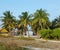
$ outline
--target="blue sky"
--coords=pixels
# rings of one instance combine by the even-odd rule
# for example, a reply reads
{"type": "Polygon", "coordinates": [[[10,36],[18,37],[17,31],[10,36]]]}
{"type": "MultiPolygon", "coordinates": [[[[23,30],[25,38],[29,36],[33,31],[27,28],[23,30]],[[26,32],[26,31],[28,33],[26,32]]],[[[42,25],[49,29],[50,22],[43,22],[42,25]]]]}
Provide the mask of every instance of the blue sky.
{"type": "MultiPolygon", "coordinates": [[[[20,16],[21,12],[28,11],[30,14],[33,13],[38,9],[43,8],[41,9],[46,9],[49,14],[50,14],[49,19],[52,20],[57,17],[58,17],[59,14],[60,16],[60,0],[0,0],[0,16],[4,15],[3,14],[3,12],[10,10],[12,13],[13,11],[13,15],[16,16],[17,19],[19,14],[20,16]]],[[[1,23],[1,22],[0,21],[0,23],[1,23]]]]}

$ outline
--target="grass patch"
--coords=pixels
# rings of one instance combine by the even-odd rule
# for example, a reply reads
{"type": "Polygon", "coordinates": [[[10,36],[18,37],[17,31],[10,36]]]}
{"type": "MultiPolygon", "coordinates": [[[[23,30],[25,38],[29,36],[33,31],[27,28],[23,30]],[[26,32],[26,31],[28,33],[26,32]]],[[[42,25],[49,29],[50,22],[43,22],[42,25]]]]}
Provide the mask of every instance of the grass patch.
{"type": "Polygon", "coordinates": [[[7,38],[13,38],[13,36],[8,36],[8,34],[0,34],[0,37],[7,38]]]}
{"type": "Polygon", "coordinates": [[[9,36],[5,34],[0,34],[0,37],[7,38],[14,38],[20,40],[36,40],[34,38],[30,37],[18,36],[9,36]]]}
{"type": "Polygon", "coordinates": [[[0,50],[22,50],[22,48],[21,47],[17,47],[17,45],[13,44],[9,45],[3,42],[0,42],[0,50]]]}
{"type": "Polygon", "coordinates": [[[26,37],[22,36],[18,38],[21,40],[35,40],[35,39],[31,37],[26,37]]]}

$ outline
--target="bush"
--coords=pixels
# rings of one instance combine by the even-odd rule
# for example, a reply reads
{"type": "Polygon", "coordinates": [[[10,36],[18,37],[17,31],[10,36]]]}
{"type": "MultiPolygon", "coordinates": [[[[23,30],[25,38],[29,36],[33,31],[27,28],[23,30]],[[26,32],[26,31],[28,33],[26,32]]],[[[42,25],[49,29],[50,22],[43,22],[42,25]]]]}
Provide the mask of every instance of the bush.
{"type": "Polygon", "coordinates": [[[47,39],[51,39],[60,40],[60,28],[56,28],[52,30],[48,29],[43,29],[39,31],[40,36],[43,38],[47,39]]]}
{"type": "Polygon", "coordinates": [[[54,40],[55,39],[60,39],[60,28],[56,28],[52,31],[54,32],[51,34],[54,40]]]}
{"type": "Polygon", "coordinates": [[[43,38],[47,39],[51,39],[52,37],[51,38],[52,30],[48,29],[43,29],[39,31],[40,36],[43,38]]]}

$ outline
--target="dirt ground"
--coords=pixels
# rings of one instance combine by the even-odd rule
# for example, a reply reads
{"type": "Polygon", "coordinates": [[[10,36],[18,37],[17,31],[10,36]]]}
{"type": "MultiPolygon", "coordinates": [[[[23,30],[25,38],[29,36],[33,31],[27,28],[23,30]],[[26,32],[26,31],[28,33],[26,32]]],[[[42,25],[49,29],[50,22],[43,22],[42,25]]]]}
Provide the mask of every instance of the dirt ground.
{"type": "Polygon", "coordinates": [[[38,40],[22,40],[14,38],[1,38],[0,36],[0,42],[7,43],[5,44],[11,45],[15,45],[19,47],[26,46],[28,46],[40,48],[47,48],[56,50],[60,50],[60,43],[56,42],[51,42],[38,40]]]}

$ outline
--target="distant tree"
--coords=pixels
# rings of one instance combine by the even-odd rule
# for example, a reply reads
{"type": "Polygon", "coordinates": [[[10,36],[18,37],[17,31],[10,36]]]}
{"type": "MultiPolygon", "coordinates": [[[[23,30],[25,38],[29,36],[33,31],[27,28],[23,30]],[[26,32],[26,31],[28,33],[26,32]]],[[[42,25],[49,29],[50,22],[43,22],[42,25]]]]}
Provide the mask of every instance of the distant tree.
{"type": "Polygon", "coordinates": [[[59,28],[60,26],[60,16],[56,18],[52,21],[52,28],[54,29],[55,28],[59,28]]]}

